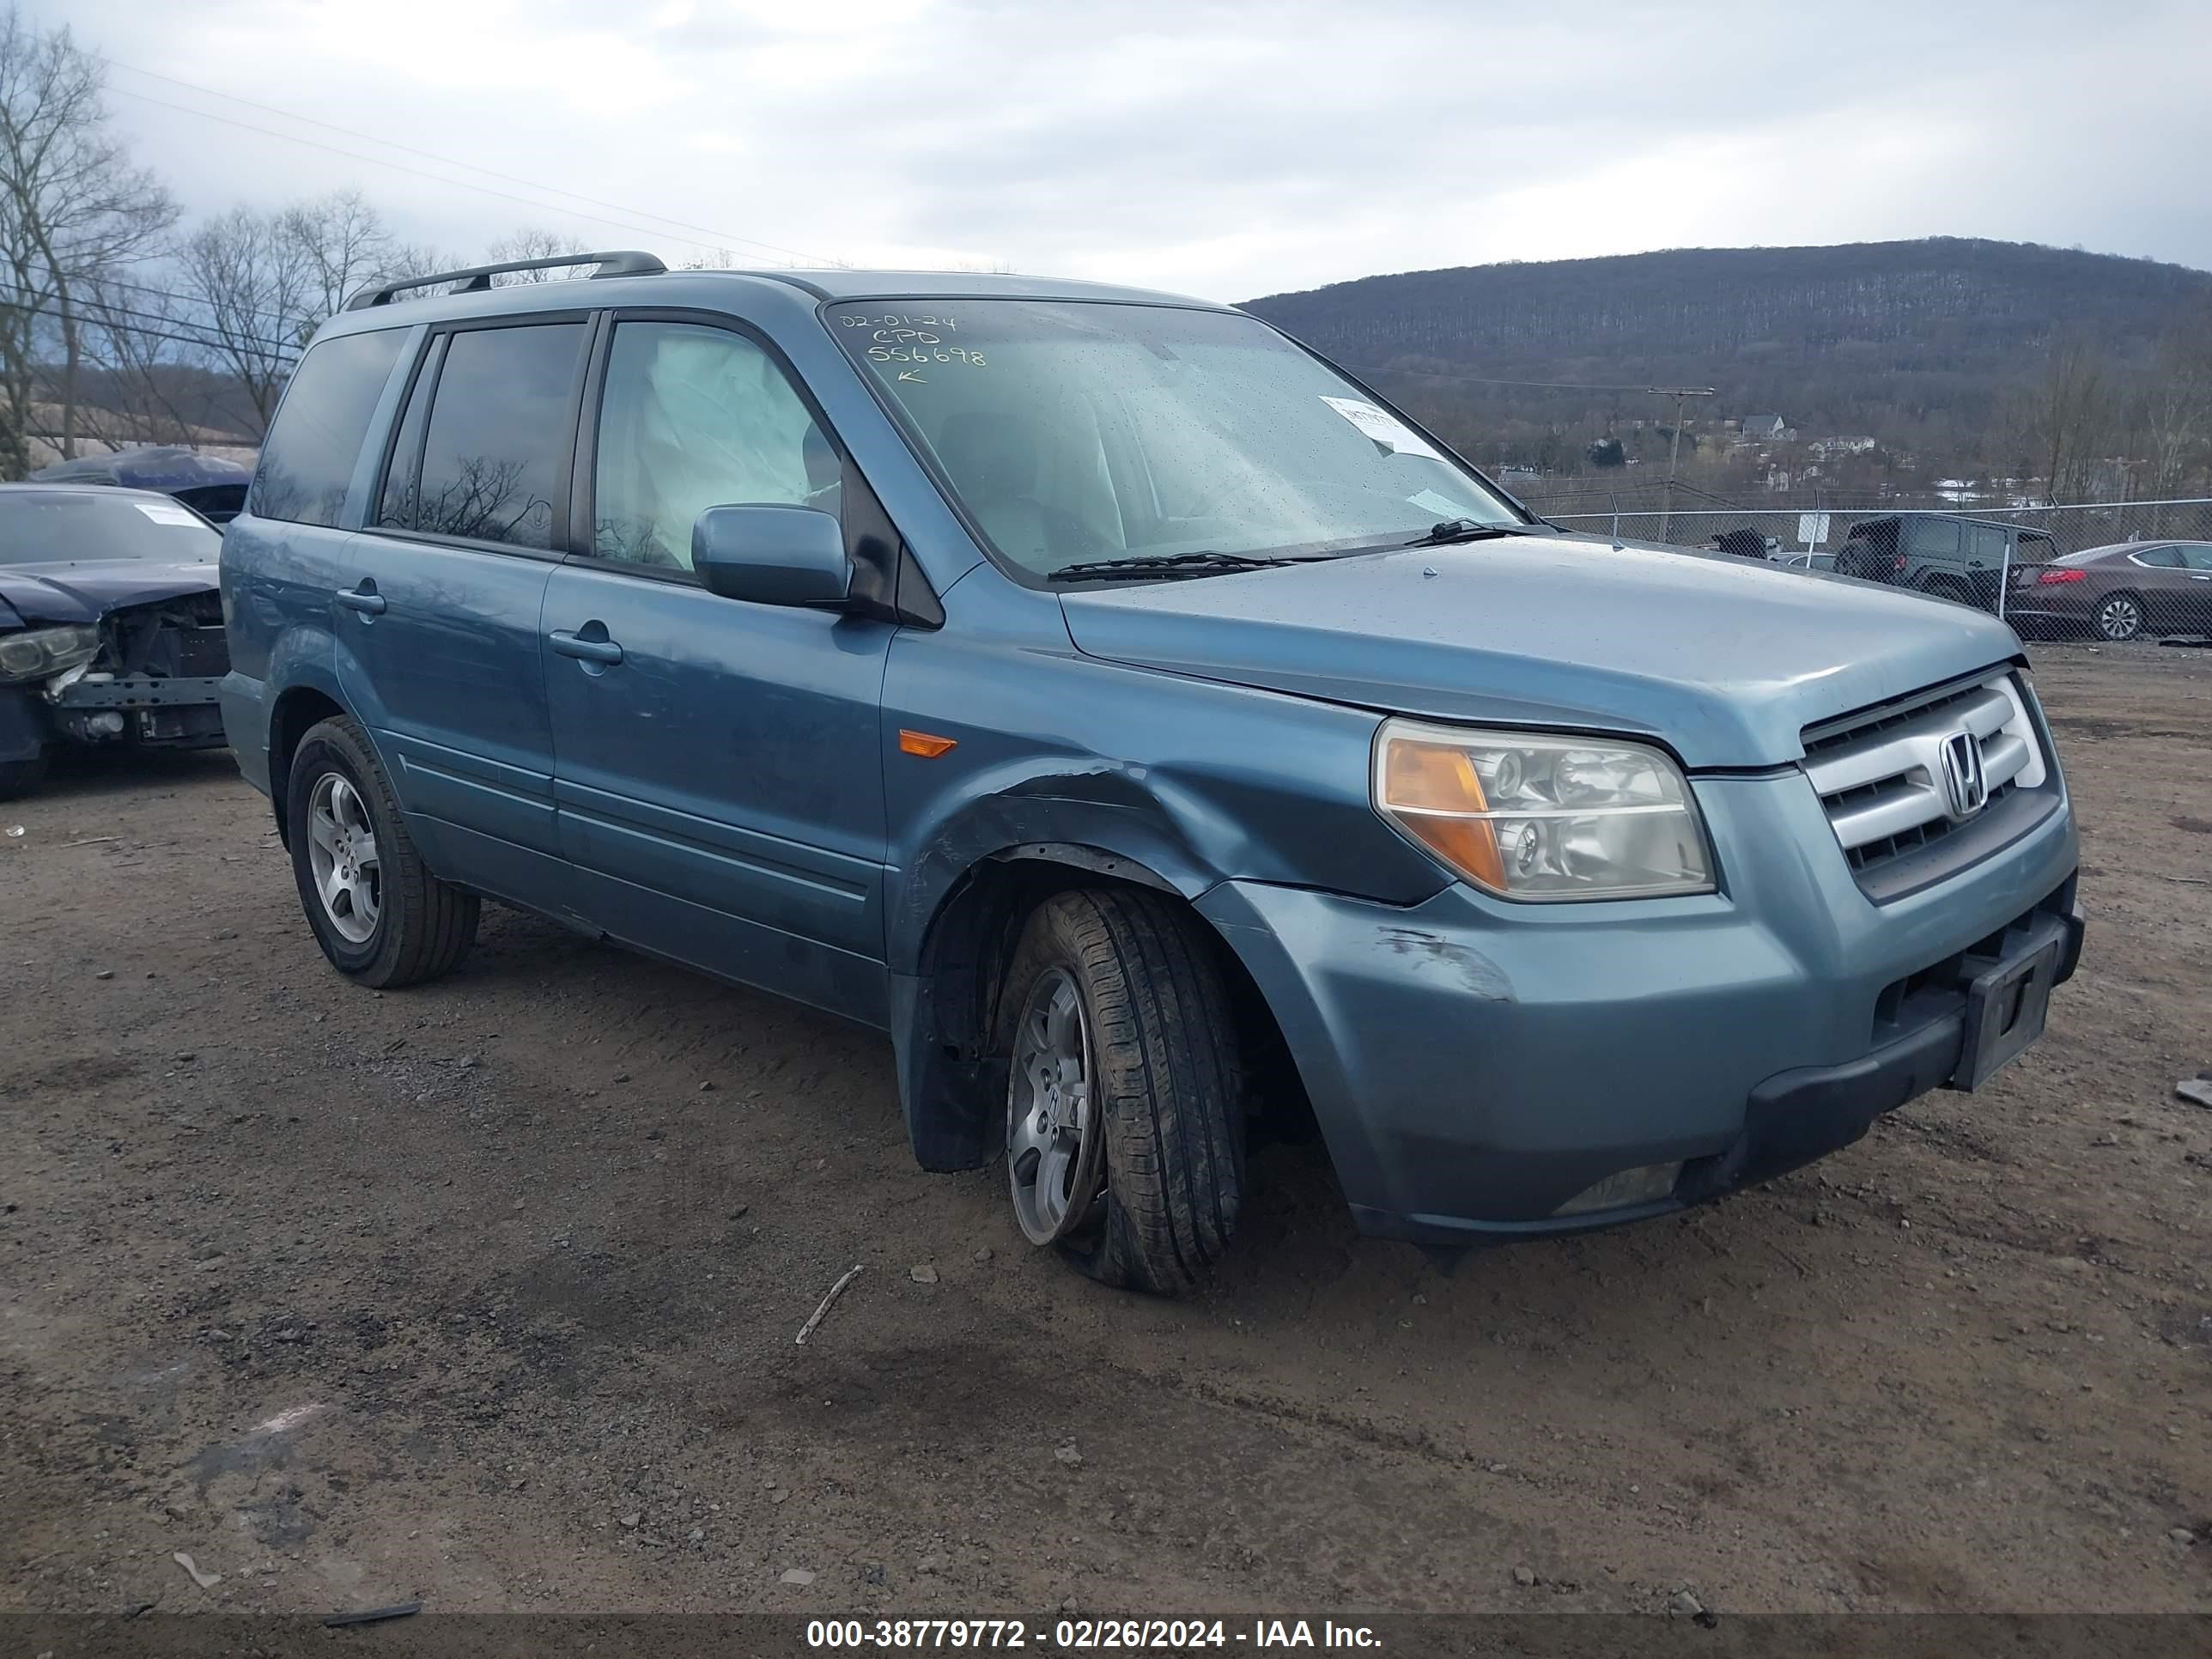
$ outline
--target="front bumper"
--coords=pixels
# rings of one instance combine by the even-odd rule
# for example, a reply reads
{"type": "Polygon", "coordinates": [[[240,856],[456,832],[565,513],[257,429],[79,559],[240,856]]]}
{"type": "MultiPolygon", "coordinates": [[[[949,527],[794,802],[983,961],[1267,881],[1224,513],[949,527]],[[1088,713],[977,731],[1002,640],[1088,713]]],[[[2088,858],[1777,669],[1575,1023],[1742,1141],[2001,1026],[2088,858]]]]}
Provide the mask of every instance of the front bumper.
{"type": "Polygon", "coordinates": [[[2081,936],[2072,902],[2078,846],[2069,810],[2056,812],[2016,842],[1938,885],[1877,906],[1854,883],[1809,783],[1797,774],[1697,781],[1699,800],[1724,859],[1723,893],[1702,897],[1542,907],[1507,904],[1458,885],[1405,909],[1305,890],[1224,882],[1199,901],[1266,997],[1291,1049],[1356,1219],[1370,1234],[1437,1243],[1578,1231],[1679,1209],[1781,1172],[1859,1138],[1876,1116],[1949,1079],[1960,1069],[1966,999],[1934,972],[2015,925],[2064,928],[2062,973],[2070,973],[2081,936]],[[1558,1214],[1577,1194],[1623,1171],[1680,1161],[1684,1170],[1667,1198],[1616,1209],[1558,1214]]]}
{"type": "Polygon", "coordinates": [[[49,708],[56,737],[70,741],[95,743],[128,739],[142,744],[187,747],[218,747],[225,741],[218,700],[220,678],[130,674],[75,678],[41,699],[49,708]]]}

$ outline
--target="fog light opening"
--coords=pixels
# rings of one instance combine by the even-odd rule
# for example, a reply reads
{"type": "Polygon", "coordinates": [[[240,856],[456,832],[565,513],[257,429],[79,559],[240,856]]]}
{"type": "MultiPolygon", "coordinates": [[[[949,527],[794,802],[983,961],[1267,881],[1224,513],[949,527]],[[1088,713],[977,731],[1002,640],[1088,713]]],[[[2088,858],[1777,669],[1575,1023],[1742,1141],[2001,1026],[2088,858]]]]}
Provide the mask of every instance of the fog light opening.
{"type": "Polygon", "coordinates": [[[1684,1164],[1679,1160],[1627,1170],[1607,1177],[1586,1188],[1557,1207],[1554,1216],[1569,1216],[1654,1202],[1671,1196],[1684,1164]]]}

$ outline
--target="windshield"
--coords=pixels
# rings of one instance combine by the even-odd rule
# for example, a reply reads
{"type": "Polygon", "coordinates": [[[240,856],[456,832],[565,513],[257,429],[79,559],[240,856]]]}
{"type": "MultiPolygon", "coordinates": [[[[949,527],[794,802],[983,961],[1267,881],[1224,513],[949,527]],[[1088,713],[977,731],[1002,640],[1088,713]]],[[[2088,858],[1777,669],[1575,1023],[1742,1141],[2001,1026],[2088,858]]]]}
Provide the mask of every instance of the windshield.
{"type": "Polygon", "coordinates": [[[830,326],[846,349],[899,406],[970,518],[1004,559],[1039,575],[1073,563],[1159,559],[1200,553],[1281,557],[1402,543],[1449,520],[1507,526],[1526,522],[1502,497],[1351,383],[1264,325],[1238,313],[1100,302],[965,300],[866,302],[830,307],[830,326]]]}
{"type": "Polygon", "coordinates": [[[0,490],[0,566],[121,560],[144,560],[170,563],[214,562],[222,545],[221,533],[182,505],[166,499],[110,490],[0,490]]]}

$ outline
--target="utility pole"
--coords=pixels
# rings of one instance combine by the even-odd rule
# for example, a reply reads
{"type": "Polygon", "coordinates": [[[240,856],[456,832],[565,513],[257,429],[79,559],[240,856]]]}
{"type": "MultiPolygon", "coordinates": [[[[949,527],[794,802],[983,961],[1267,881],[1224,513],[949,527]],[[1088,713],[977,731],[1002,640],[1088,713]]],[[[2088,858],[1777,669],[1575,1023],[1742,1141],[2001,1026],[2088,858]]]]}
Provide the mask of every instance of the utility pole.
{"type": "Polygon", "coordinates": [[[1657,539],[1662,542],[1667,539],[1671,517],[1672,504],[1675,489],[1685,401],[1691,397],[1710,398],[1717,395],[1714,388],[1673,387],[1651,386],[1645,389],[1651,395],[1674,396],[1677,401],[1670,450],[1670,459],[1657,539]]]}

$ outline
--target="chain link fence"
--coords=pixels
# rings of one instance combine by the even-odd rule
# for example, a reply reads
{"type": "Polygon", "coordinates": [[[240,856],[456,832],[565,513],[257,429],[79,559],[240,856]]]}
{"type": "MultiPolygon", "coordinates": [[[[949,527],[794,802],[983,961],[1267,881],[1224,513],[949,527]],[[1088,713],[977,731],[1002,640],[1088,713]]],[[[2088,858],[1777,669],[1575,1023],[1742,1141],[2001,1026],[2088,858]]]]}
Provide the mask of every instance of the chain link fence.
{"type": "Polygon", "coordinates": [[[1709,507],[1548,514],[1562,528],[1633,541],[1710,548],[1803,569],[1826,571],[1912,589],[2000,615],[2025,637],[2109,641],[2212,639],[2212,498],[2040,507],[1948,509],[1881,507],[1755,510],[1709,507]]]}

